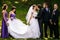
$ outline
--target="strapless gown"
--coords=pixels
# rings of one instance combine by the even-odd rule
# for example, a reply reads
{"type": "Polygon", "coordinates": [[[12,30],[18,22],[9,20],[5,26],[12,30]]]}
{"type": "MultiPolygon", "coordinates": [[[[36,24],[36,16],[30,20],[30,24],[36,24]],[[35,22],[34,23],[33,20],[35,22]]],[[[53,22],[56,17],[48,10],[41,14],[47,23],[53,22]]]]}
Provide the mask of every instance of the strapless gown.
{"type": "Polygon", "coordinates": [[[2,38],[8,38],[9,37],[8,30],[6,23],[8,20],[7,17],[8,19],[8,13],[6,11],[5,16],[4,15],[5,18],[6,19],[4,20],[4,18],[2,19],[2,24],[1,35],[2,38]],[[6,22],[5,21],[5,20],[6,20],[6,22]]]}

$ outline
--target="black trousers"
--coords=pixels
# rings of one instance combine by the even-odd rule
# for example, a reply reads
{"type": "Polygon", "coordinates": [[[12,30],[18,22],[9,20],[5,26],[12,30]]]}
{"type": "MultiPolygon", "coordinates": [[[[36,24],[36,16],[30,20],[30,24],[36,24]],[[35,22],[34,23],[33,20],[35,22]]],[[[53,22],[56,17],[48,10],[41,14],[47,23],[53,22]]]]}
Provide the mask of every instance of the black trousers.
{"type": "Polygon", "coordinates": [[[44,21],[44,31],[46,39],[48,36],[47,32],[48,26],[50,30],[50,22],[48,21],[44,21]]]}
{"type": "Polygon", "coordinates": [[[50,22],[49,29],[50,27],[50,37],[53,37],[53,26],[50,22]]]}
{"type": "Polygon", "coordinates": [[[38,20],[40,30],[41,36],[40,34],[40,38],[43,38],[43,20],[41,19],[42,20],[38,20]]]}
{"type": "Polygon", "coordinates": [[[59,29],[58,22],[56,22],[55,21],[56,25],[54,25],[54,21],[50,29],[51,33],[52,34],[50,34],[52,38],[54,32],[54,34],[55,38],[59,38],[59,29]]]}

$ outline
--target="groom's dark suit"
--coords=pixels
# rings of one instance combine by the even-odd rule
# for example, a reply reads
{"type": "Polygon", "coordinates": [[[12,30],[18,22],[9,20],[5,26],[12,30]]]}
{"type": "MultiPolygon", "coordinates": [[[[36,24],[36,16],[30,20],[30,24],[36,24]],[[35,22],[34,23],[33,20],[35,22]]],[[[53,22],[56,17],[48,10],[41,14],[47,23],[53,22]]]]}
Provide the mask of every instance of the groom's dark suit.
{"type": "Polygon", "coordinates": [[[40,9],[36,18],[38,19],[39,26],[41,35],[40,38],[43,38],[43,20],[42,9],[40,9]]]}
{"type": "Polygon", "coordinates": [[[49,28],[50,28],[49,24],[50,26],[50,22],[51,16],[50,9],[48,8],[44,8],[42,11],[43,17],[44,27],[45,37],[48,37],[47,33],[47,29],[49,25],[49,28]]]}

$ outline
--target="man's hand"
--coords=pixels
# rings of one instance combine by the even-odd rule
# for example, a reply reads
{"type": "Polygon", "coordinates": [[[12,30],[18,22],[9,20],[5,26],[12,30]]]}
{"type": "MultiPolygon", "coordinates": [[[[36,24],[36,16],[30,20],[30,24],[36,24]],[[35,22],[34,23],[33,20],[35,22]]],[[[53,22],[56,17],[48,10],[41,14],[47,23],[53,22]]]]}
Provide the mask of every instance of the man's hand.
{"type": "Polygon", "coordinates": [[[50,19],[50,23],[53,24],[52,21],[52,19],[50,19]]]}
{"type": "Polygon", "coordinates": [[[56,23],[53,24],[56,25],[56,23]]]}

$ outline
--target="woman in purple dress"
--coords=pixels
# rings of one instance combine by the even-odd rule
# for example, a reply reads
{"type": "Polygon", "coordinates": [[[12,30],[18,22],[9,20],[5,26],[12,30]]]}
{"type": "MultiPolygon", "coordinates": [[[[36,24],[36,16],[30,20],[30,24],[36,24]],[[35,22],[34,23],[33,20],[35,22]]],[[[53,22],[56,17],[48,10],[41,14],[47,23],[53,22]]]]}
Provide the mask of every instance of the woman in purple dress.
{"type": "Polygon", "coordinates": [[[6,3],[4,6],[3,4],[2,10],[3,8],[2,13],[2,17],[3,15],[2,22],[2,26],[1,37],[4,38],[8,38],[9,34],[8,33],[7,25],[8,17],[7,9],[8,7],[6,3]]]}

